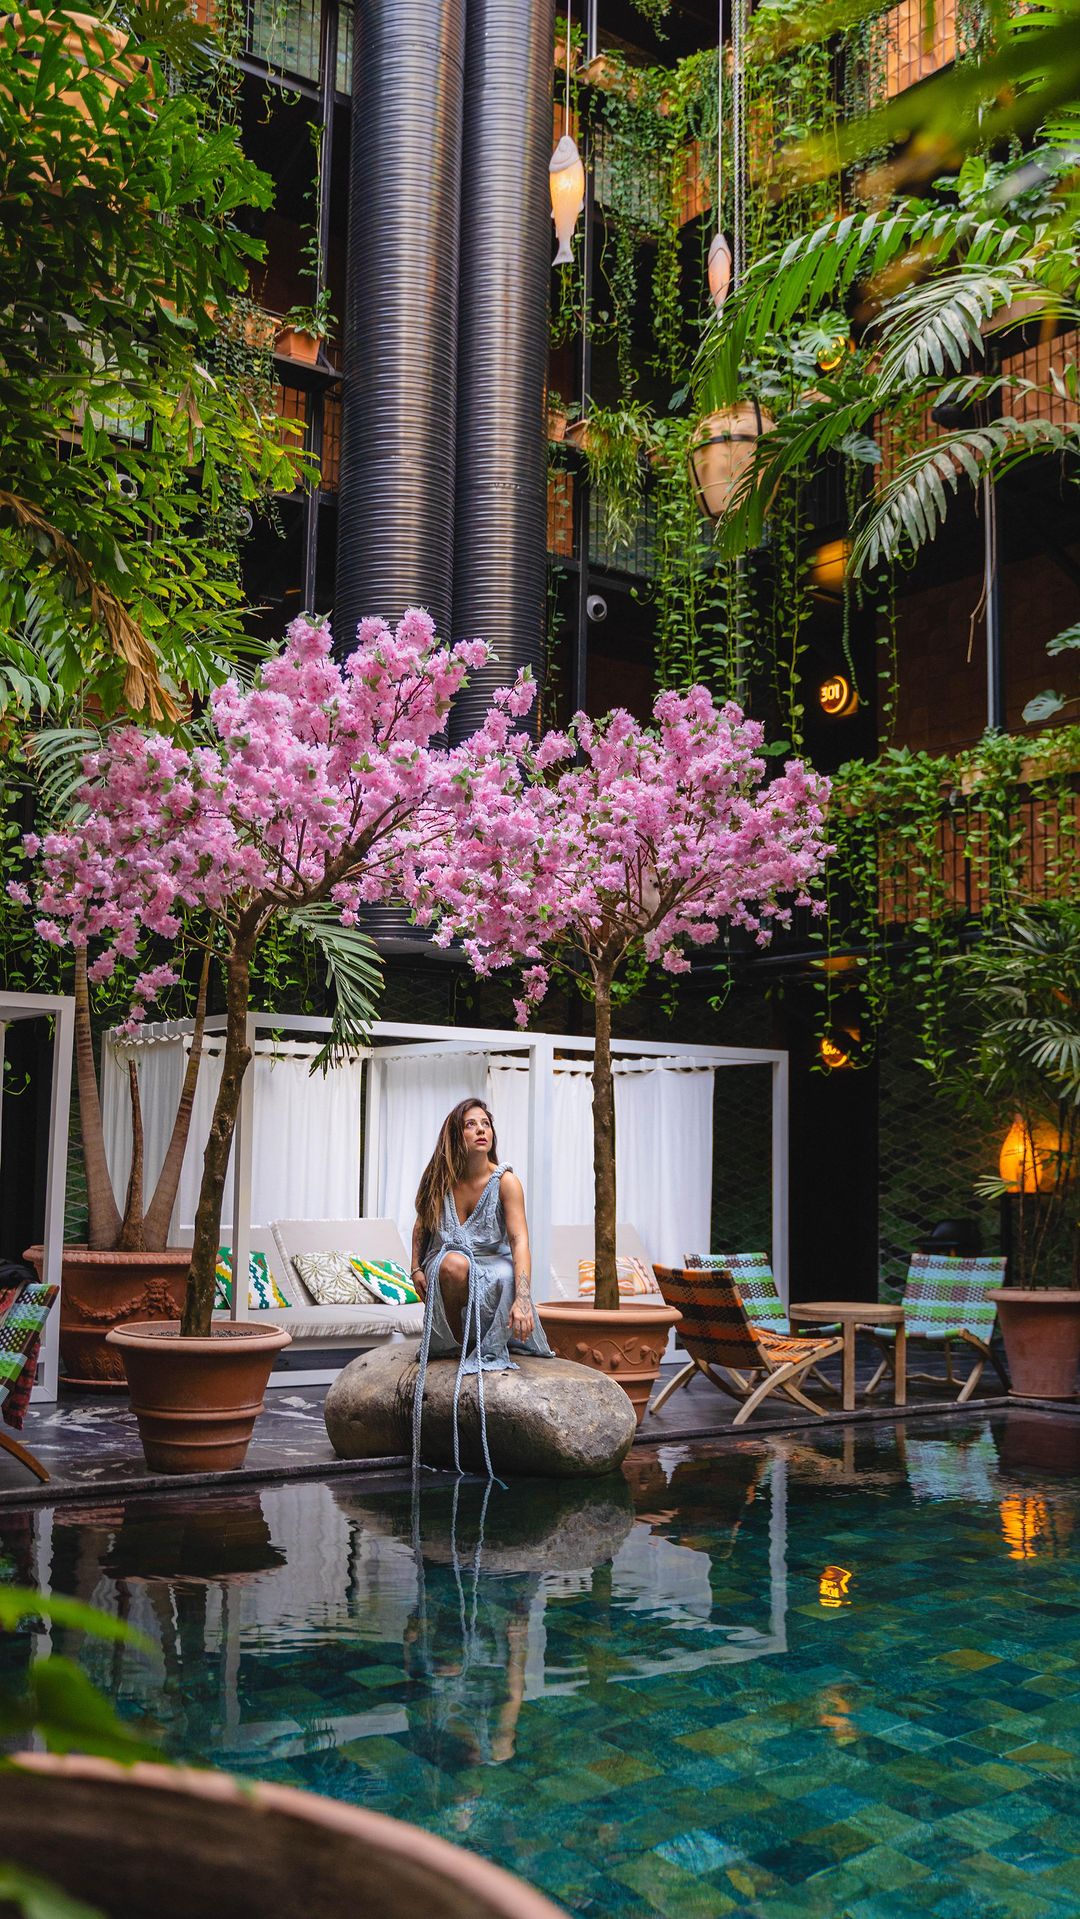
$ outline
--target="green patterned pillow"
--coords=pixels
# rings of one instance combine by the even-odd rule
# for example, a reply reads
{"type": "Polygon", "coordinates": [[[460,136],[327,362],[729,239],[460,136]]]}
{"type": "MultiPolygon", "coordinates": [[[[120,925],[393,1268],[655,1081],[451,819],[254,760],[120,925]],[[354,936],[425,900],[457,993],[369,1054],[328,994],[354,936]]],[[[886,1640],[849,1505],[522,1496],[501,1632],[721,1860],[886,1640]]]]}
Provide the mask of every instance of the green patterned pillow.
{"type": "Polygon", "coordinates": [[[354,1272],[372,1291],[377,1298],[383,1302],[402,1305],[420,1303],[420,1297],[403,1267],[393,1261],[371,1261],[354,1255],[349,1261],[354,1272]]]}
{"type": "MultiPolygon", "coordinates": [[[[282,1294],[269,1270],[267,1257],[263,1252],[250,1251],[248,1258],[248,1292],[247,1305],[249,1310],[288,1310],[292,1303],[282,1294]]],[[[232,1303],[232,1261],[231,1246],[221,1246],[218,1252],[215,1270],[215,1309],[230,1311],[232,1303]]]]}

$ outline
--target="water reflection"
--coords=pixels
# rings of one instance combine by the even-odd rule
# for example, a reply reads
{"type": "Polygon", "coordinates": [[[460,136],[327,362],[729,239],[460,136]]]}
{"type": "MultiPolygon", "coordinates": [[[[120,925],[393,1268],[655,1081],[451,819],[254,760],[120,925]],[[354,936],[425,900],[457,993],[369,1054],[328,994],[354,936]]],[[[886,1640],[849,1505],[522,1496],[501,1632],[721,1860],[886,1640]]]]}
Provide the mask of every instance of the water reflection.
{"type": "MultiPolygon", "coordinates": [[[[866,1685],[885,1685],[890,1661],[936,1628],[940,1643],[969,1649],[989,1609],[982,1594],[1022,1573],[1026,1589],[1073,1557],[1079,1423],[1013,1414],[946,1425],[918,1419],[730,1441],[712,1451],[677,1444],[633,1452],[624,1474],[602,1482],[515,1482],[508,1488],[428,1483],[419,1501],[355,1479],[21,1513],[0,1508],[0,1579],[45,1585],[93,1601],[144,1630],[162,1651],[156,1668],[127,1647],[93,1646],[60,1631],[37,1642],[77,1657],[129,1714],[148,1717],[172,1753],[313,1784],[398,1809],[416,1792],[437,1803],[443,1777],[529,1765],[527,1727],[631,1720],[640,1696],[690,1702],[791,1686],[800,1713],[806,1673],[865,1657],[881,1665],[855,1687],[822,1679],[805,1706],[831,1743],[858,1739],[866,1685]]],[[[0,1639],[0,1665],[28,1658],[32,1639],[0,1639]]]]}

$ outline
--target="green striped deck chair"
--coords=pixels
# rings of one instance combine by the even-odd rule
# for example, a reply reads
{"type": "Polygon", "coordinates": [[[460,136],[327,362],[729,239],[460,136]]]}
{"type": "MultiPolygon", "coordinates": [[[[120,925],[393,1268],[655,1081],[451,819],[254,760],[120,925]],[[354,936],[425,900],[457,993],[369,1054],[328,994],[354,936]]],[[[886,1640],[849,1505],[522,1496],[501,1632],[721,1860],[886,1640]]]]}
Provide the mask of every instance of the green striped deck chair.
{"type": "MultiPolygon", "coordinates": [[[[24,1286],[12,1297],[0,1315],[0,1409],[10,1410],[10,1402],[17,1399],[22,1402],[18,1424],[25,1406],[24,1393],[28,1374],[36,1364],[38,1346],[51,1308],[60,1289],[35,1283],[24,1286]]],[[[48,1480],[49,1474],[41,1463],[0,1425],[0,1448],[19,1460],[42,1481],[48,1480]]]]}
{"type": "Polygon", "coordinates": [[[769,1259],[762,1253],[728,1254],[684,1254],[684,1267],[694,1269],[723,1270],[729,1273],[752,1322],[770,1332],[785,1336],[790,1333],[789,1321],[777,1288],[769,1259]]]}
{"type": "MultiPolygon", "coordinates": [[[[986,1294],[1004,1283],[1006,1264],[1005,1257],[966,1258],[918,1254],[911,1257],[903,1299],[908,1340],[944,1346],[948,1386],[957,1387],[952,1364],[952,1341],[962,1341],[973,1349],[975,1362],[957,1394],[958,1403],[969,1400],[989,1359],[1007,1391],[1009,1382],[991,1345],[997,1306],[986,1294]]],[[[887,1328],[867,1329],[883,1352],[882,1361],[865,1390],[869,1398],[893,1365],[893,1333],[887,1328]]],[[[937,1383],[934,1375],[908,1374],[909,1378],[937,1383]]]]}
{"type": "Polygon", "coordinates": [[[741,1426],[766,1396],[779,1389],[805,1409],[820,1417],[823,1410],[801,1392],[798,1384],[808,1369],[841,1350],[842,1340],[832,1337],[798,1337],[771,1332],[752,1321],[730,1271],[717,1267],[673,1269],[655,1265],[655,1275],[665,1301],[683,1314],[677,1337],[691,1356],[689,1364],[665,1386],[649,1409],[657,1413],[668,1398],[699,1370],[711,1383],[741,1403],[733,1424],[741,1426]]]}

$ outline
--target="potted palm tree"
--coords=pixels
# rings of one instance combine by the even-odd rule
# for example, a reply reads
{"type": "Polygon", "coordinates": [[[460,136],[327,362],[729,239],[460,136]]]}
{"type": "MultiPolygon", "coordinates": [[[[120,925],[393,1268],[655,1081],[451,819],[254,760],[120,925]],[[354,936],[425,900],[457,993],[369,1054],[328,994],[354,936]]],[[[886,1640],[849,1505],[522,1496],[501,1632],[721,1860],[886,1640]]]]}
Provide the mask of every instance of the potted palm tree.
{"type": "MultiPolygon", "coordinates": [[[[95,1063],[88,956],[85,944],[74,952],[75,1054],[81,1141],[87,1200],[87,1242],[64,1247],[60,1309],[60,1340],[65,1379],[79,1386],[123,1388],[125,1377],[119,1354],[106,1341],[110,1328],[127,1320],[170,1319],[181,1311],[190,1253],[167,1244],[189,1132],[203,1045],[209,975],[208,956],[201,967],[191,1040],[171,1135],[153,1191],[147,1203],[144,1184],[144,1140],[138,1078],[133,1057],[127,1063],[132,1145],[123,1208],[118,1204],[107,1159],[98,1075],[95,1063]]],[[[27,1248],[26,1257],[41,1271],[43,1247],[27,1248]]]]}
{"type": "Polygon", "coordinates": [[[986,939],[965,962],[971,1000],[985,1020],[970,1069],[974,1090],[991,1101],[1007,1128],[996,1174],[984,1176],[977,1189],[983,1197],[1002,1199],[1011,1214],[1010,1284],[995,1291],[1014,1395],[1023,1398],[1070,1398],[1076,1395],[1080,1347],[1080,907],[1067,899],[1032,908],[986,939]]]}
{"type": "Polygon", "coordinates": [[[524,962],[523,994],[514,1004],[523,1026],[556,976],[580,989],[594,1009],[593,1134],[595,1249],[595,1304],[540,1303],[545,1331],[565,1356],[612,1372],[628,1386],[641,1417],[676,1313],[658,1301],[620,1301],[616,1261],[615,1110],[611,1055],[612,1009],[639,986],[650,962],[676,974],[689,970],[688,949],[716,941],[724,922],[751,929],[763,944],[790,915],[790,898],[807,904],[826,854],[823,818],[828,783],[795,759],[766,784],[761,727],[730,704],[718,709],[705,687],[658,695],[650,727],[617,710],[601,722],[578,713],[568,734],[550,733],[535,744],[527,733],[510,731],[511,716],[528,711],[532,690],[521,682],[512,692],[499,695],[493,719],[472,741],[473,766],[462,770],[459,826],[452,845],[410,877],[411,895],[420,920],[440,919],[439,941],[459,936],[477,973],[524,962]]]}
{"type": "MultiPolygon", "coordinates": [[[[252,1056],[247,1032],[252,962],[261,937],[282,916],[320,941],[338,984],[338,1044],[362,1039],[380,977],[372,946],[355,924],[362,906],[392,897],[409,833],[432,833],[432,795],[446,755],[432,745],[468,669],[488,657],[481,641],[441,648],[427,613],[413,609],[392,632],[380,619],[361,622],[355,652],[340,665],[332,659],[329,627],[304,617],[292,622],[283,652],[262,664],[247,690],[231,679],[210,696],[211,744],[192,748],[135,726],[116,732],[89,759],[75,817],[41,847],[40,934],[58,944],[105,940],[104,966],[116,951],[134,953],[142,936],[174,942],[187,921],[204,927],[206,955],[223,972],[226,1020],[221,1076],[206,1146],[180,1320],[115,1326],[107,1338],[122,1357],[148,1462],[162,1472],[234,1466],[245,1454],[270,1368],[289,1335],[276,1325],[212,1321],[223,1194],[242,1086],[252,1056]]],[[[135,1030],[146,1005],[177,979],[175,968],[160,962],[141,974],[129,1026],[135,1030]]]]}

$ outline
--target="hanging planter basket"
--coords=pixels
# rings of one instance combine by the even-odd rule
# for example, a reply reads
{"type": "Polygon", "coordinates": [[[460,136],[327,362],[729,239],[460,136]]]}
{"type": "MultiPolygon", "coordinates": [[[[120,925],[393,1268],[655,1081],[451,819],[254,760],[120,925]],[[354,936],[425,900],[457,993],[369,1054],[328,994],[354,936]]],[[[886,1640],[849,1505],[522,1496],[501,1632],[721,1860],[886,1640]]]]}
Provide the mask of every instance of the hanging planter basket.
{"type": "Polygon", "coordinates": [[[694,433],[688,458],[692,490],[700,511],[714,522],[722,519],[730,509],[745,475],[752,464],[759,439],[773,428],[774,420],[753,398],[721,410],[704,417],[694,433]]]}

